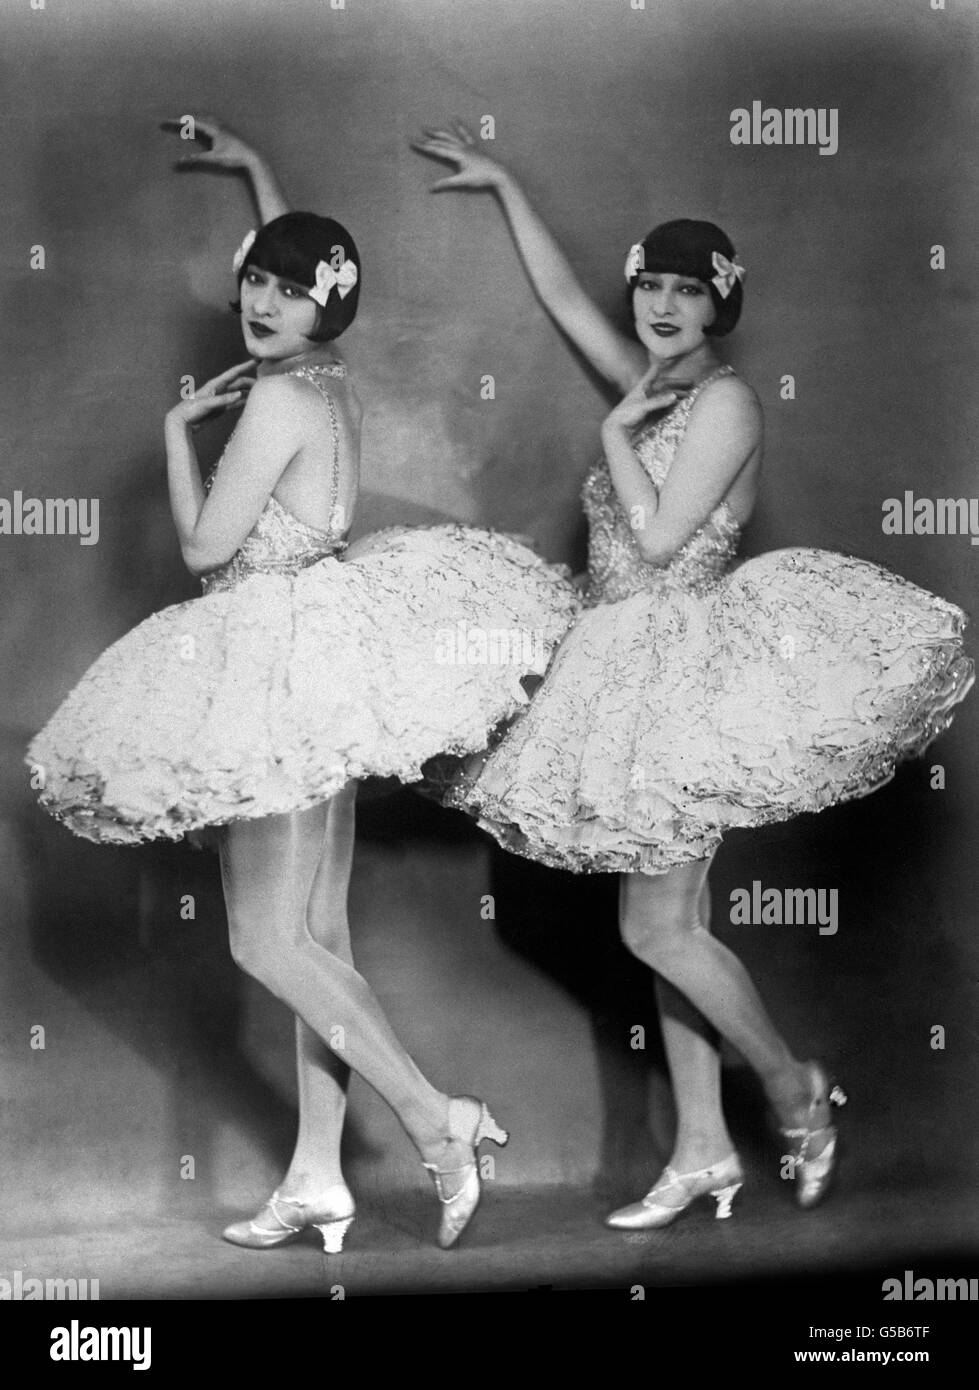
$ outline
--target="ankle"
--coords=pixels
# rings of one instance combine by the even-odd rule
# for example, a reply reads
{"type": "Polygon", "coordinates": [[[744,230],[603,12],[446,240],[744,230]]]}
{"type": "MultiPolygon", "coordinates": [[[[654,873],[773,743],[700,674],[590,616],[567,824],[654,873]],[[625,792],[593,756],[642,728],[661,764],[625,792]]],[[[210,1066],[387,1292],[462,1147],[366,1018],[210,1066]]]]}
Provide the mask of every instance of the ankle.
{"type": "Polygon", "coordinates": [[[450,1108],[450,1096],[438,1096],[436,1101],[409,1129],[409,1133],[415,1146],[424,1162],[438,1162],[454,1138],[451,1131],[450,1108]]]}
{"type": "Polygon", "coordinates": [[[414,1140],[424,1162],[447,1167],[457,1166],[472,1159],[472,1139],[479,1121],[480,1103],[471,1097],[454,1097],[446,1096],[444,1114],[437,1127],[430,1126],[414,1140]]]}
{"type": "Polygon", "coordinates": [[[668,1165],[680,1173],[699,1171],[722,1162],[736,1152],[734,1143],[725,1129],[719,1133],[715,1131],[710,1134],[686,1134],[677,1136],[668,1165]]]}
{"type": "Polygon", "coordinates": [[[326,1198],[335,1197],[338,1193],[349,1190],[341,1172],[338,1168],[316,1171],[291,1167],[276,1189],[279,1199],[295,1205],[316,1206],[326,1198]]]}
{"type": "Polygon", "coordinates": [[[781,1122],[785,1124],[795,1124],[808,1109],[813,1098],[811,1080],[806,1064],[791,1059],[762,1079],[764,1088],[771,1104],[781,1122]]]}
{"type": "Polygon", "coordinates": [[[769,1095],[780,1123],[785,1128],[817,1128],[826,1123],[828,1116],[828,1096],[822,1083],[825,1078],[822,1068],[814,1062],[793,1062],[791,1072],[783,1073],[780,1083],[773,1084],[769,1090],[769,1095]]]}

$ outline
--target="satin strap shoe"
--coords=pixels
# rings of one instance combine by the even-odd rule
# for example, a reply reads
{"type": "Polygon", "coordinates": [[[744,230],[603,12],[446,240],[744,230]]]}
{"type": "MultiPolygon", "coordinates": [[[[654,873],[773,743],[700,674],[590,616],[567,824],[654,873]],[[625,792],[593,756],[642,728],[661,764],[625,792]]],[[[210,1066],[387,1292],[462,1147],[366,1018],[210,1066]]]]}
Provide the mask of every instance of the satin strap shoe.
{"type": "Polygon", "coordinates": [[[831,1083],[819,1065],[811,1062],[810,1071],[814,1098],[810,1101],[807,1125],[797,1128],[778,1127],[780,1135],[791,1143],[783,1158],[791,1158],[797,1204],[807,1209],[816,1205],[826,1195],[837,1163],[837,1129],[832,1123],[813,1128],[817,1108],[843,1107],[848,1098],[839,1085],[831,1083]]]}
{"type": "Polygon", "coordinates": [[[606,1225],[617,1229],[638,1230],[665,1227],[701,1197],[709,1195],[716,1201],[716,1218],[723,1219],[732,1216],[732,1202],[743,1184],[743,1172],[738,1155],[732,1152],[727,1158],[707,1168],[682,1174],[668,1165],[651,1191],[640,1201],[617,1210],[606,1218],[606,1225]]]}
{"type": "Polygon", "coordinates": [[[460,1166],[448,1168],[432,1163],[424,1163],[424,1167],[432,1173],[438,1197],[443,1206],[437,1241],[441,1248],[448,1249],[455,1243],[472,1218],[480,1199],[480,1184],[478,1168],[478,1144],[487,1138],[501,1147],[508,1142],[509,1135],[494,1120],[485,1103],[473,1096],[452,1097],[449,1102],[449,1131],[445,1144],[463,1144],[471,1151],[471,1158],[460,1166]],[[457,1178],[464,1175],[460,1184],[444,1182],[448,1178],[457,1178]]]}
{"type": "Polygon", "coordinates": [[[321,1202],[315,1207],[283,1196],[276,1190],[254,1218],[229,1225],[223,1232],[223,1238],[233,1244],[254,1249],[273,1248],[293,1241],[307,1229],[315,1228],[321,1236],[325,1254],[341,1253],[344,1238],[354,1218],[354,1201],[345,1184],[339,1184],[327,1190],[321,1202]]]}

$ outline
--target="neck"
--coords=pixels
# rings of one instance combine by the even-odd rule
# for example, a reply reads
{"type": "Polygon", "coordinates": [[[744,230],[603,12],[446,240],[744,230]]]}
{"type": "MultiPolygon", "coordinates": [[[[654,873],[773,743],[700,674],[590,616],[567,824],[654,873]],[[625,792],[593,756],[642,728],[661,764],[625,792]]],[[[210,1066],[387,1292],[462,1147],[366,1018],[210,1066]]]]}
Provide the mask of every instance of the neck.
{"type": "Polygon", "coordinates": [[[678,380],[682,378],[696,385],[720,366],[721,361],[710,342],[706,340],[689,352],[668,359],[654,358],[650,352],[650,364],[657,360],[661,363],[660,370],[657,375],[659,379],[678,380]]]}
{"type": "Polygon", "coordinates": [[[323,344],[312,344],[309,349],[287,358],[261,361],[256,370],[257,377],[289,373],[302,366],[331,365],[341,360],[332,342],[323,344]]]}

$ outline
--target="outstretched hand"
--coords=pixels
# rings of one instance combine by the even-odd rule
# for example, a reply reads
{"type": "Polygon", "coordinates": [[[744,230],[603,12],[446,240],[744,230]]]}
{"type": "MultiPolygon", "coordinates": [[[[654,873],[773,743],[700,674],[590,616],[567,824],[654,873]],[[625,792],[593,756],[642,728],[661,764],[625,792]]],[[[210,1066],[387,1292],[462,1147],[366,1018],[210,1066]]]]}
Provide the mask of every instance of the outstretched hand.
{"type": "Polygon", "coordinates": [[[480,151],[476,138],[468,127],[458,119],[452,118],[452,130],[426,128],[424,136],[410,141],[410,146],[418,152],[457,165],[457,172],[433,184],[430,191],[456,189],[496,187],[504,175],[503,166],[480,151]]]}
{"type": "MultiPolygon", "coordinates": [[[[174,163],[175,169],[202,168],[240,169],[246,167],[255,158],[255,150],[215,116],[193,116],[195,142],[207,145],[180,156],[174,163]]],[[[186,124],[185,119],[169,119],[160,123],[160,130],[182,134],[186,124]]]]}

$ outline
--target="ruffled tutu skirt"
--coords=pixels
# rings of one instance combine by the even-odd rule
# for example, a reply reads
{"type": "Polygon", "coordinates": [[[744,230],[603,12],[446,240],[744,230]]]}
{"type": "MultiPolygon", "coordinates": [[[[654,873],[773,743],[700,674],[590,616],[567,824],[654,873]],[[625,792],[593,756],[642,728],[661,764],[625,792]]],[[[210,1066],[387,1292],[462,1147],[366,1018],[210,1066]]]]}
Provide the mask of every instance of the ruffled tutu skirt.
{"type": "Polygon", "coordinates": [[[491,755],[456,776],[441,798],[473,815],[503,846],[544,863],[581,872],[634,871],[656,873],[712,854],[725,830],[777,821],[867,794],[890,779],[898,762],[922,752],[945,727],[974,680],[972,663],[962,652],[963,611],[871,563],[813,549],[788,549],[754,558],[733,571],[704,599],[679,591],[640,594],[585,610],[562,643],[543,684],[491,755]]]}
{"type": "Polygon", "coordinates": [[[94,841],[131,843],[163,837],[173,839],[207,826],[307,808],[338,793],[350,780],[373,776],[418,780],[423,762],[441,751],[470,752],[485,747],[493,729],[528,700],[520,678],[540,673],[580,605],[565,573],[507,536],[461,525],[381,532],[357,560],[322,559],[295,574],[257,572],[231,587],[168,608],[147,619],[108,649],[93,665],[31,744],[27,756],[42,805],[77,834],[94,841]]]}

